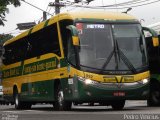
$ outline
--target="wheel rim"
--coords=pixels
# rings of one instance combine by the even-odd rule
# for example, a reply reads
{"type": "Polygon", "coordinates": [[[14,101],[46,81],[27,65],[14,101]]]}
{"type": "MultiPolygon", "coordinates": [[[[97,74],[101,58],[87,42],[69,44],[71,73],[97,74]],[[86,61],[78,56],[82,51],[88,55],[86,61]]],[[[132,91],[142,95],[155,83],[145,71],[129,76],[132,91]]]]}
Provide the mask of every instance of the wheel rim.
{"type": "Polygon", "coordinates": [[[18,95],[16,93],[15,100],[15,105],[18,106],[19,104],[18,95]]]}
{"type": "Polygon", "coordinates": [[[58,102],[60,106],[63,106],[63,102],[64,98],[63,91],[61,89],[58,93],[58,102]]]}

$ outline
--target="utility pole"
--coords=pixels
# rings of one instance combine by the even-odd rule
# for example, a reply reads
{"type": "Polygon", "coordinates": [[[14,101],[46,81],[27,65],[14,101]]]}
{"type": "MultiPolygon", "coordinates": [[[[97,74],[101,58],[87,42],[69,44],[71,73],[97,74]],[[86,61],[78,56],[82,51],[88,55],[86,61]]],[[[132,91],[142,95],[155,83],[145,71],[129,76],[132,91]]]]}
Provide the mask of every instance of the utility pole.
{"type": "Polygon", "coordinates": [[[59,14],[60,13],[60,9],[59,0],[55,0],[55,14],[59,14]]]}
{"type": "MultiPolygon", "coordinates": [[[[66,4],[62,2],[59,1],[61,0],[55,0],[55,2],[50,2],[49,5],[51,7],[55,7],[55,14],[59,14],[60,12],[61,7],[62,7],[66,6],[66,4]]],[[[74,2],[69,2],[71,3],[78,3],[83,1],[81,0],[74,0],[74,2]]],[[[88,4],[93,1],[95,0],[86,0],[87,5],[88,4]]],[[[66,1],[68,2],[70,1],[66,1]]]]}
{"type": "Polygon", "coordinates": [[[50,2],[49,5],[51,7],[55,7],[55,14],[59,14],[60,12],[60,7],[64,7],[65,5],[60,2],[58,1],[60,0],[55,0],[55,2],[50,2]]]}
{"type": "Polygon", "coordinates": [[[44,22],[47,18],[47,13],[45,12],[43,12],[43,20],[44,22]]]}

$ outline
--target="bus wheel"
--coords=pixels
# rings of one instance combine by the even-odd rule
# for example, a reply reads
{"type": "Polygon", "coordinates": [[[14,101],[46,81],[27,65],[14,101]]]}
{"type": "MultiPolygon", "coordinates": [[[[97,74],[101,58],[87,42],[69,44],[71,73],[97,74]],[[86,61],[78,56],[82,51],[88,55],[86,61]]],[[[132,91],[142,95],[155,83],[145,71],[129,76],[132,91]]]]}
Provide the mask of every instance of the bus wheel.
{"type": "Polygon", "coordinates": [[[117,110],[122,110],[123,109],[125,104],[125,100],[121,100],[119,101],[115,101],[111,103],[112,109],[117,110]]]}
{"type": "Polygon", "coordinates": [[[64,94],[62,89],[60,85],[59,85],[57,90],[56,91],[55,96],[55,100],[56,100],[54,104],[54,109],[57,110],[62,110],[60,111],[66,110],[64,111],[68,110],[71,110],[71,107],[72,103],[68,101],[65,101],[64,98],[64,94]]]}
{"type": "Polygon", "coordinates": [[[16,109],[22,109],[23,107],[22,103],[20,101],[18,91],[15,91],[14,96],[15,108],[16,109]]]}
{"type": "Polygon", "coordinates": [[[160,106],[160,91],[159,84],[153,84],[151,87],[150,92],[150,96],[148,100],[147,101],[147,105],[150,106],[160,106]]]}

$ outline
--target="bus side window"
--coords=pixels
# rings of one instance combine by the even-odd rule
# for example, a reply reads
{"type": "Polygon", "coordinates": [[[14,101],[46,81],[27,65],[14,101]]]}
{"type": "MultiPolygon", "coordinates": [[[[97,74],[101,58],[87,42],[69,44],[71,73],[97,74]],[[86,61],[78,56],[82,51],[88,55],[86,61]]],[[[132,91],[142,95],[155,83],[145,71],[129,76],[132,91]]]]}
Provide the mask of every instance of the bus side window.
{"type": "Polygon", "coordinates": [[[69,37],[71,37],[70,29],[69,31],[66,27],[69,25],[72,25],[73,23],[73,21],[71,20],[63,20],[59,22],[61,35],[63,46],[64,56],[67,57],[68,51],[68,45],[67,47],[69,37]]]}
{"type": "Polygon", "coordinates": [[[67,58],[68,60],[71,64],[76,65],[76,59],[75,50],[73,44],[71,36],[68,40],[68,47],[67,52],[68,50],[67,58]]]}
{"type": "Polygon", "coordinates": [[[6,65],[8,65],[14,63],[16,61],[15,56],[16,58],[15,54],[15,50],[14,52],[15,45],[13,44],[9,44],[11,45],[5,46],[5,51],[3,63],[6,65]]]}
{"type": "Polygon", "coordinates": [[[25,57],[25,54],[27,49],[26,38],[23,38],[15,42],[8,45],[4,46],[4,50],[5,52],[3,56],[4,58],[3,57],[3,62],[6,66],[7,65],[21,61],[23,61],[25,57]]]}
{"type": "Polygon", "coordinates": [[[3,64],[8,65],[10,60],[10,54],[11,50],[9,50],[8,46],[4,46],[5,52],[3,56],[4,57],[3,60],[3,64]]]}
{"type": "Polygon", "coordinates": [[[43,55],[49,53],[53,53],[59,56],[61,56],[60,51],[60,47],[58,38],[58,34],[56,22],[55,24],[48,26],[43,29],[29,35],[29,43],[31,47],[29,49],[27,54],[27,58],[37,57],[41,55],[43,55]]]}

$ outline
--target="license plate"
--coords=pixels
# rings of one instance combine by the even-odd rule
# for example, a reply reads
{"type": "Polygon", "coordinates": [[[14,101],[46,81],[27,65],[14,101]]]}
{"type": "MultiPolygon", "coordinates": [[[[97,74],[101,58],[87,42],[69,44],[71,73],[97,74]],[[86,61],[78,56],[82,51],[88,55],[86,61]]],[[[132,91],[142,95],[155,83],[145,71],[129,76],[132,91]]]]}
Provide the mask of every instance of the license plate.
{"type": "Polygon", "coordinates": [[[125,92],[115,92],[114,91],[113,96],[125,96],[125,92]]]}

